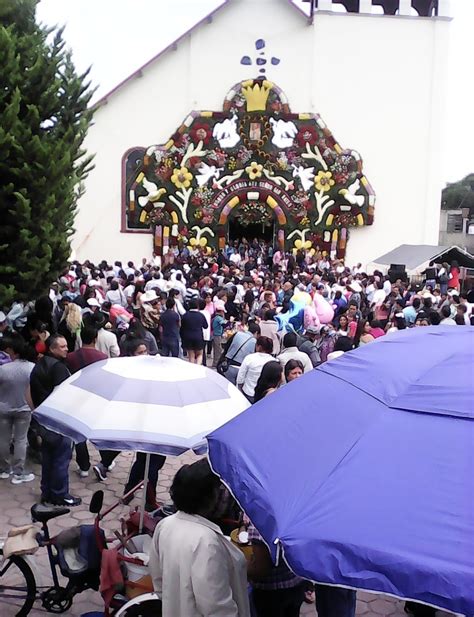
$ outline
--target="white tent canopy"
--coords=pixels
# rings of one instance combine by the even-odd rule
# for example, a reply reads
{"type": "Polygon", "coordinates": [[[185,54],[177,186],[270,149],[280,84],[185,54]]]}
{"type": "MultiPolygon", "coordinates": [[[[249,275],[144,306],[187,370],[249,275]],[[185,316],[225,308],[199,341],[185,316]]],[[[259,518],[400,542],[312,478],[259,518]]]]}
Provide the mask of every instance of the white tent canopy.
{"type": "Polygon", "coordinates": [[[377,269],[385,272],[389,269],[391,264],[404,265],[408,274],[413,275],[420,274],[424,271],[431,261],[438,263],[445,261],[449,262],[456,260],[460,266],[470,267],[474,267],[474,257],[469,253],[460,247],[454,246],[416,245],[402,244],[391,251],[379,257],[372,262],[368,264],[368,271],[372,272],[377,269]]]}

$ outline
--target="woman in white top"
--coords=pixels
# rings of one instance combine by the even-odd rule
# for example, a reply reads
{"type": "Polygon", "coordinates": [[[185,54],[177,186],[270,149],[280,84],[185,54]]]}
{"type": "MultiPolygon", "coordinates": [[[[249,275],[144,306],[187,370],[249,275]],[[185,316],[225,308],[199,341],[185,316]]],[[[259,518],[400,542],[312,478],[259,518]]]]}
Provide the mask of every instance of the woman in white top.
{"type": "Polygon", "coordinates": [[[202,459],[191,465],[186,465],[177,472],[170,490],[171,499],[179,512],[158,523],[154,534],[150,554],[149,568],[155,590],[162,600],[162,617],[250,617],[247,589],[246,562],[242,552],[224,537],[220,528],[210,520],[218,502],[220,483],[219,478],[212,473],[207,459],[202,459]]]}

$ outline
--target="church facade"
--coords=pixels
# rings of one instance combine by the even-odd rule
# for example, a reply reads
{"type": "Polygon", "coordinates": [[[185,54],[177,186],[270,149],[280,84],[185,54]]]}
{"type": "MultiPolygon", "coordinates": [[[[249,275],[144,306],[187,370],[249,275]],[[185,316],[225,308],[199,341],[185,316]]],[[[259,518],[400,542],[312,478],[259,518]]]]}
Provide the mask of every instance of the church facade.
{"type": "Polygon", "coordinates": [[[86,146],[97,155],[77,216],[73,248],[77,259],[134,259],[165,253],[173,246],[188,243],[209,250],[223,248],[227,241],[241,237],[264,237],[286,251],[302,248],[355,262],[369,263],[375,255],[401,243],[433,243],[437,240],[444,148],[446,64],[449,20],[430,12],[426,17],[362,14],[360,4],[355,12],[342,13],[318,10],[309,18],[288,0],[230,0],[99,102],[86,146]]]}

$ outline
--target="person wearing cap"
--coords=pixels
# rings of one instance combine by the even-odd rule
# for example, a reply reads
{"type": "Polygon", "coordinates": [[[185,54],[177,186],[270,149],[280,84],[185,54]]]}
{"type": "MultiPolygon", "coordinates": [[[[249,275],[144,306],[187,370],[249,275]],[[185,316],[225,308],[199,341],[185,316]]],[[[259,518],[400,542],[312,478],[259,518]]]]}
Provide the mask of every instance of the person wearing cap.
{"type": "Polygon", "coordinates": [[[306,354],[309,358],[311,362],[313,368],[317,367],[321,363],[321,359],[316,341],[321,327],[311,326],[306,329],[304,336],[300,338],[299,342],[297,344],[299,351],[306,354]]]}
{"type": "Polygon", "coordinates": [[[362,287],[358,281],[353,281],[347,284],[347,288],[350,292],[349,303],[355,303],[358,309],[360,309],[361,305],[362,298],[361,294],[363,290],[362,291],[362,287]]]}
{"type": "Polygon", "coordinates": [[[141,303],[140,315],[143,325],[154,335],[159,325],[159,311],[158,306],[159,298],[155,290],[151,289],[143,294],[140,299],[141,303]]]}

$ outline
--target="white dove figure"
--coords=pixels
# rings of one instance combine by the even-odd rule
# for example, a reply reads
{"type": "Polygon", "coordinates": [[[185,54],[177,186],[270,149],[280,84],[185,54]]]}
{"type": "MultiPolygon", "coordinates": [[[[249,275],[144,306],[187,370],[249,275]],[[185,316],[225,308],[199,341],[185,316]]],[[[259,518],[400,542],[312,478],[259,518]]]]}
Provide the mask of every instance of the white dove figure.
{"type": "Polygon", "coordinates": [[[280,148],[288,148],[293,146],[295,138],[298,132],[296,125],[290,121],[278,120],[277,122],[274,118],[270,118],[270,124],[272,125],[274,134],[271,141],[275,145],[280,148]]]}
{"type": "Polygon", "coordinates": [[[218,141],[221,148],[233,148],[240,140],[240,136],[237,131],[237,116],[234,114],[231,119],[227,119],[222,122],[215,125],[213,131],[213,137],[218,141]]]}
{"type": "Polygon", "coordinates": [[[293,177],[297,177],[300,179],[303,189],[307,192],[313,185],[315,175],[314,172],[314,167],[308,167],[306,168],[302,166],[297,166],[293,165],[293,177]]]}
{"type": "Polygon", "coordinates": [[[349,185],[348,189],[343,189],[339,190],[339,194],[341,194],[347,202],[351,204],[352,206],[357,205],[358,207],[362,207],[365,201],[365,196],[356,194],[360,189],[360,180],[356,179],[353,184],[349,185]]]}
{"type": "Polygon", "coordinates": [[[142,182],[142,185],[149,194],[146,196],[141,196],[138,198],[138,202],[141,207],[145,207],[148,202],[157,203],[159,200],[166,191],[164,188],[159,189],[155,183],[151,182],[144,178],[142,182]]]}
{"type": "Polygon", "coordinates": [[[218,168],[212,165],[207,165],[206,163],[202,162],[199,168],[197,178],[197,182],[200,187],[205,186],[209,180],[213,178],[218,179],[220,175],[224,168],[218,168]]]}

